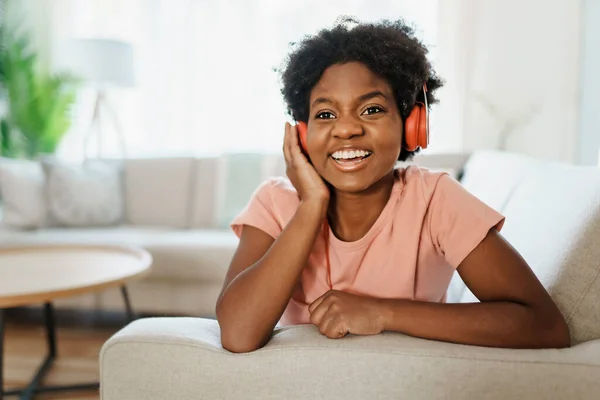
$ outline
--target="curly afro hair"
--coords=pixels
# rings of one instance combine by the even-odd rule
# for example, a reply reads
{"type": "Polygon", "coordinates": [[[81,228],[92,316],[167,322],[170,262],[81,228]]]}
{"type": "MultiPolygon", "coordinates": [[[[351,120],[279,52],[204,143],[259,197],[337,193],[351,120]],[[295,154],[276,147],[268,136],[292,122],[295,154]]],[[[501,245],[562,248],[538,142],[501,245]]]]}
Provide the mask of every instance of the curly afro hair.
{"type": "MultiPolygon", "coordinates": [[[[309,113],[309,101],[311,92],[326,69],[332,65],[350,62],[359,62],[365,65],[372,71],[386,80],[392,87],[402,120],[406,119],[417,101],[423,102],[423,83],[427,84],[427,100],[429,105],[437,102],[434,93],[444,82],[436,75],[426,56],[429,50],[414,36],[414,30],[401,19],[394,21],[383,20],[377,23],[359,23],[354,17],[339,17],[332,29],[323,29],[313,36],[305,36],[301,42],[291,44],[295,49],[288,55],[281,70],[282,87],[281,91],[287,106],[288,112],[295,121],[307,121],[309,113]]],[[[403,138],[403,147],[399,156],[399,161],[409,160],[419,150],[411,152],[405,149],[406,142],[403,138]]]]}

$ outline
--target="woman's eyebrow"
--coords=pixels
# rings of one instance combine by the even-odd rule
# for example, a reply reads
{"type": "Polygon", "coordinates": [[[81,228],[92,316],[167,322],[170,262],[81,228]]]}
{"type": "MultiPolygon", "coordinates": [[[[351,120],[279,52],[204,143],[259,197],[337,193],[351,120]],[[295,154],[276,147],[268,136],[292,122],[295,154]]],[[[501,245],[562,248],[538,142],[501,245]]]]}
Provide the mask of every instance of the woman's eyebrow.
{"type": "Polygon", "coordinates": [[[377,97],[382,97],[386,100],[388,100],[387,96],[382,92],[378,90],[375,90],[362,95],[357,99],[361,102],[377,97]]]}
{"type": "MultiPolygon", "coordinates": [[[[369,92],[362,95],[358,97],[358,101],[361,102],[377,97],[382,97],[386,100],[388,100],[388,97],[382,92],[378,90],[374,90],[374,91],[369,92]]],[[[332,104],[333,102],[330,98],[326,97],[318,97],[313,101],[312,106],[313,107],[319,104],[326,103],[332,104]]]]}
{"type": "Polygon", "coordinates": [[[333,102],[330,98],[324,97],[318,97],[313,101],[312,106],[313,107],[319,104],[326,103],[332,104],[333,102]]]}

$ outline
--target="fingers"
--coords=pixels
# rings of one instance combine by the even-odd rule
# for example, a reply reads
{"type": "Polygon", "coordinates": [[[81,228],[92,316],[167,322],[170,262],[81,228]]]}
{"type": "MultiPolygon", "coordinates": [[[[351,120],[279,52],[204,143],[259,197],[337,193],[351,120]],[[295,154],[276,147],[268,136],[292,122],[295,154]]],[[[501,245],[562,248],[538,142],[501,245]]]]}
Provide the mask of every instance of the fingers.
{"type": "Polygon", "coordinates": [[[335,304],[335,301],[331,301],[330,296],[337,292],[334,290],[329,290],[323,295],[311,303],[312,304],[308,307],[308,311],[310,314],[310,322],[311,324],[319,326],[325,322],[327,322],[327,314],[336,315],[339,310],[338,304],[335,304]]]}
{"type": "Polygon", "coordinates": [[[296,123],[295,125],[291,127],[292,133],[290,136],[290,142],[291,150],[300,150],[299,142],[298,127],[296,123]]]}
{"type": "Polygon", "coordinates": [[[286,122],[286,133],[284,141],[284,147],[287,147],[289,157],[289,161],[293,163],[300,160],[298,158],[305,158],[305,157],[300,144],[299,134],[297,125],[292,125],[288,122],[286,122]]]}
{"type": "Polygon", "coordinates": [[[324,299],[330,295],[333,291],[331,290],[329,290],[322,295],[311,303],[309,306],[308,310],[311,315],[315,309],[321,304],[324,299]]]}
{"type": "Polygon", "coordinates": [[[310,322],[314,325],[319,326],[321,325],[326,314],[331,306],[331,303],[327,302],[321,302],[320,305],[315,308],[310,314],[310,322]]]}
{"type": "Polygon", "coordinates": [[[288,121],[285,124],[285,131],[283,144],[283,148],[284,158],[288,166],[291,162],[290,145],[289,146],[290,141],[289,136],[290,136],[291,126],[288,121]]]}
{"type": "Polygon", "coordinates": [[[345,322],[345,318],[340,313],[340,308],[338,303],[336,303],[335,298],[336,290],[329,290],[310,304],[308,309],[310,314],[310,322],[318,328],[320,333],[332,339],[345,337],[349,332],[349,328],[345,322]]]}
{"type": "Polygon", "coordinates": [[[335,315],[326,314],[326,316],[323,320],[318,326],[319,332],[329,338],[334,339],[343,338],[349,333],[349,329],[345,325],[341,318],[335,315]]]}

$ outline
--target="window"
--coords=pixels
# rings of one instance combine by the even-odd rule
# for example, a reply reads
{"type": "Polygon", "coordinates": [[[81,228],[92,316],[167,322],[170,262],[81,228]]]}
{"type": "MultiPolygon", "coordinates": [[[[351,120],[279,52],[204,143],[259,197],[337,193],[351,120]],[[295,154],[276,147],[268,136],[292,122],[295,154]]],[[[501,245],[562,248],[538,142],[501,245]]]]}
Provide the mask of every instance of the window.
{"type": "MultiPolygon", "coordinates": [[[[437,32],[437,1],[398,0],[394,1],[344,0],[325,1],[229,0],[98,0],[94,1],[60,0],[53,3],[53,37],[59,40],[69,37],[100,37],[121,39],[133,43],[136,66],[136,87],[131,90],[120,90],[109,94],[113,106],[117,111],[126,137],[128,156],[185,154],[204,155],[226,152],[255,152],[280,153],[282,144],[284,123],[290,118],[286,115],[277,74],[272,68],[278,67],[288,51],[288,43],[331,25],[339,15],[353,15],[361,20],[396,19],[400,16],[415,24],[418,34],[430,48],[430,55],[435,63],[435,39],[437,32]]],[[[60,149],[63,154],[75,154],[80,150],[78,138],[89,123],[90,97],[81,96],[79,118],[60,149]]],[[[109,147],[104,155],[119,156],[117,141],[110,138],[111,133],[104,131],[109,147]]]]}

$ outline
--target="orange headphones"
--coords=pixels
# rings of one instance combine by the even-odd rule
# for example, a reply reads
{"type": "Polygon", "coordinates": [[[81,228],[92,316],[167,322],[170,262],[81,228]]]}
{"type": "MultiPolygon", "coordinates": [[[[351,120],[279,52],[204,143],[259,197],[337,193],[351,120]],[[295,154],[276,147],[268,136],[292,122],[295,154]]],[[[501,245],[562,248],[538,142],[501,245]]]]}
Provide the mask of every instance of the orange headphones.
{"type": "Polygon", "coordinates": [[[427,88],[425,83],[423,86],[424,102],[417,102],[405,122],[405,127],[406,151],[415,151],[419,147],[423,149],[427,148],[429,141],[429,119],[427,97],[427,88]]]}
{"type": "MultiPolygon", "coordinates": [[[[426,149],[429,143],[429,118],[427,96],[427,88],[425,83],[423,86],[424,102],[417,102],[405,122],[405,127],[404,131],[406,143],[405,149],[408,151],[415,151],[417,148],[426,149]]],[[[306,151],[307,124],[304,122],[298,122],[297,126],[302,147],[306,151]]]]}

